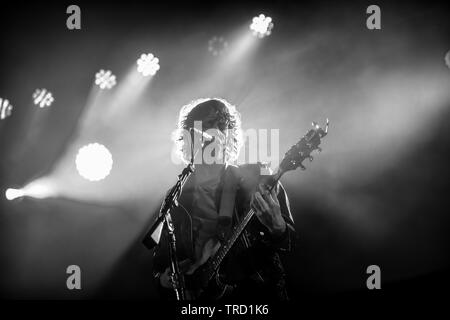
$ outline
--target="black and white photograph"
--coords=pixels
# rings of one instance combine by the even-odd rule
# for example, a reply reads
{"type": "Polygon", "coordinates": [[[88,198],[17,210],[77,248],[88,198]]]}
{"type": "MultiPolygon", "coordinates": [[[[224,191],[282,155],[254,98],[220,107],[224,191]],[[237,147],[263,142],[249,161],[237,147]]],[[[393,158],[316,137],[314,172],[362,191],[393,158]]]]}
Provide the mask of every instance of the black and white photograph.
{"type": "Polygon", "coordinates": [[[176,318],[240,319],[246,316],[263,319],[276,318],[279,310],[296,310],[309,301],[321,302],[321,308],[327,309],[327,301],[342,301],[341,305],[395,303],[401,298],[423,300],[430,298],[443,307],[450,285],[450,12],[446,1],[179,1],[170,0],[16,1],[1,2],[0,103],[0,299],[18,307],[20,301],[65,301],[71,309],[77,301],[140,301],[147,305],[150,318],[155,312],[176,318]]]}

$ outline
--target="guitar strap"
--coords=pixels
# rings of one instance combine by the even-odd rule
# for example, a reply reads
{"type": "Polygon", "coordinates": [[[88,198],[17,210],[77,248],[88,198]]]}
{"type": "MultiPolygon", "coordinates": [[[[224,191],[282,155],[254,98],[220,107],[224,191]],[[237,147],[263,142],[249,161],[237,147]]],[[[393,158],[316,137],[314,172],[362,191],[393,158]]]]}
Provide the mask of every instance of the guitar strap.
{"type": "Polygon", "coordinates": [[[224,174],[223,179],[221,199],[220,202],[219,215],[217,227],[217,233],[219,240],[223,241],[228,233],[231,229],[232,223],[232,218],[235,206],[236,194],[239,182],[238,171],[236,167],[230,165],[226,165],[224,174]]]}

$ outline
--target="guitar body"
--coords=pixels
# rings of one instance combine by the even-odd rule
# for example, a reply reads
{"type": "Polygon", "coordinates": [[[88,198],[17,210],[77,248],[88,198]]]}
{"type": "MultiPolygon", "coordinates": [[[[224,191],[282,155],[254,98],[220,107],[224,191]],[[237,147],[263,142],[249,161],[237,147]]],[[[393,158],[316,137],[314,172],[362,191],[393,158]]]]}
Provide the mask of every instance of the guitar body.
{"type": "Polygon", "coordinates": [[[208,276],[208,270],[206,270],[209,265],[210,259],[217,251],[220,247],[221,243],[211,238],[204,246],[200,259],[184,268],[184,277],[186,288],[186,294],[189,300],[210,300],[212,301],[217,300],[231,293],[234,288],[234,286],[226,284],[222,280],[223,277],[220,271],[220,269],[215,272],[212,279],[208,276]]]}
{"type": "Polygon", "coordinates": [[[198,281],[202,276],[201,271],[197,274],[189,275],[185,275],[186,293],[188,300],[216,301],[231,294],[235,287],[231,285],[223,283],[221,279],[220,271],[215,274],[215,277],[209,281],[205,281],[205,279],[198,281]],[[199,286],[198,283],[202,283],[204,285],[199,286]]]}

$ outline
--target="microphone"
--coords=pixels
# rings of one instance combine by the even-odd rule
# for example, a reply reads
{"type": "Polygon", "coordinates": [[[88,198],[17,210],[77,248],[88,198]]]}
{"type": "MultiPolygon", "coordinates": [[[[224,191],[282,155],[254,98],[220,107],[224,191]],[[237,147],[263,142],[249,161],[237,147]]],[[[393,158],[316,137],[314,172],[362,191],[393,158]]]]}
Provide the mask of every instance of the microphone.
{"type": "Polygon", "coordinates": [[[196,128],[190,128],[194,131],[199,134],[202,135],[203,139],[207,141],[212,141],[215,137],[207,133],[196,128]]]}
{"type": "MultiPolygon", "coordinates": [[[[202,149],[206,144],[205,142],[209,142],[207,144],[212,143],[216,140],[216,136],[212,135],[209,134],[203,131],[196,128],[190,128],[191,137],[191,141],[194,141],[194,132],[195,132],[202,136],[203,140],[202,145],[202,149]]],[[[217,142],[219,142],[221,146],[220,150],[223,154],[223,158],[221,159],[225,159],[225,154],[226,150],[225,143],[225,139],[223,142],[221,138],[218,138],[217,142]]],[[[194,152],[197,154],[198,150],[194,151],[194,142],[192,145],[191,143],[191,154],[193,155],[194,152]]],[[[194,155],[192,158],[192,164],[195,157],[194,155]]]]}

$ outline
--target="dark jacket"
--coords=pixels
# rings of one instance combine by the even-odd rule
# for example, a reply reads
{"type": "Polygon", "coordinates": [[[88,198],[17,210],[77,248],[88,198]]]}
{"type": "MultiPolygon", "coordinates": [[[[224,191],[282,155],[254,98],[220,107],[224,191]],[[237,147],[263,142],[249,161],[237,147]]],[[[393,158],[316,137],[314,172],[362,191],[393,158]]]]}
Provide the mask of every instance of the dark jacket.
{"type": "MultiPolygon", "coordinates": [[[[285,285],[285,274],[279,254],[291,251],[294,246],[296,234],[287,196],[283,186],[278,182],[278,197],[282,215],[286,222],[286,230],[282,236],[275,238],[271,235],[265,226],[254,216],[223,262],[220,269],[225,282],[232,284],[236,287],[231,297],[241,300],[245,300],[262,298],[266,300],[288,300],[285,285]]],[[[190,194],[187,192],[182,194],[179,207],[172,211],[172,219],[175,226],[177,245],[178,260],[190,259],[194,256],[193,247],[195,232],[189,212],[189,208],[185,204],[189,203],[190,194]]],[[[239,181],[233,216],[233,225],[238,224],[249,210],[251,196],[256,190],[258,183],[265,177],[260,175],[261,164],[250,164],[237,167],[239,175],[239,181]]],[[[167,233],[164,229],[160,241],[154,250],[153,273],[157,284],[162,294],[166,291],[159,286],[159,276],[169,265],[167,233]]],[[[149,243],[149,233],[144,239],[144,244],[149,243]]]]}

